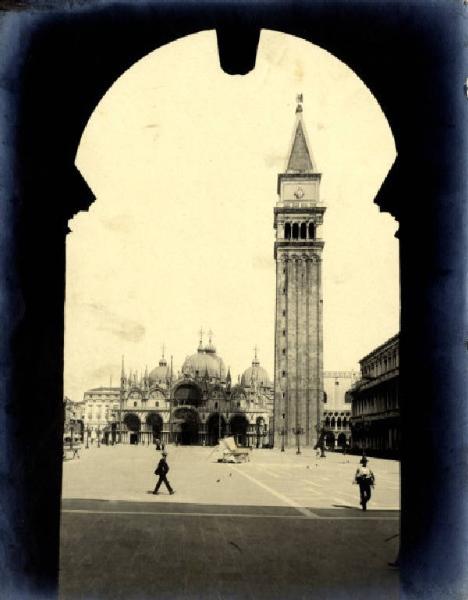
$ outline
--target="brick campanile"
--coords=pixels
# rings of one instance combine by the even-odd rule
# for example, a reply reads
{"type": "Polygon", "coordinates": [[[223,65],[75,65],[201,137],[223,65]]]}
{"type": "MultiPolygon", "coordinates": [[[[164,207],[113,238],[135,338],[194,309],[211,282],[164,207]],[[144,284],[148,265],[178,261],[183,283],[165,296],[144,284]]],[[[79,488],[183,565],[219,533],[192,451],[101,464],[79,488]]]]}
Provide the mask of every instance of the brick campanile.
{"type": "Polygon", "coordinates": [[[274,445],[294,446],[297,442],[297,434],[301,445],[313,446],[317,441],[323,403],[323,348],[321,259],[324,242],[318,235],[325,210],[319,196],[321,176],[317,171],[303,122],[302,94],[298,100],[293,138],[285,172],[278,175],[278,198],[274,211],[276,276],[275,352],[274,445]]]}

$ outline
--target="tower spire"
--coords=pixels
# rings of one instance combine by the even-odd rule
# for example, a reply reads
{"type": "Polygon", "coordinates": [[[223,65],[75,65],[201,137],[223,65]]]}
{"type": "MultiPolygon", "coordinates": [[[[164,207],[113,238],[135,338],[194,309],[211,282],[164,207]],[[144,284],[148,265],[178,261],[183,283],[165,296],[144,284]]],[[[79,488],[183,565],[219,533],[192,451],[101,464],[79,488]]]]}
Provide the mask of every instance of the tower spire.
{"type": "Polygon", "coordinates": [[[288,156],[286,171],[288,173],[312,173],[316,171],[315,163],[313,159],[304,124],[302,119],[303,113],[303,93],[297,95],[296,99],[297,103],[296,110],[296,120],[292,142],[288,156]]]}

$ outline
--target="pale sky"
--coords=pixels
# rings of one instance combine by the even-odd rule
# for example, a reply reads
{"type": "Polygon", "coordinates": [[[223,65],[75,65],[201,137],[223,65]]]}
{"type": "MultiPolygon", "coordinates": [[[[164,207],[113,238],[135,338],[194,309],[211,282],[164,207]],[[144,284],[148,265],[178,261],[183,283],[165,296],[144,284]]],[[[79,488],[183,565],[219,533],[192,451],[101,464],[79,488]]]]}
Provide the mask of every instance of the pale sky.
{"type": "Polygon", "coordinates": [[[71,232],[67,239],[67,288],[64,379],[65,395],[80,401],[86,388],[119,383],[121,354],[129,368],[141,370],[157,366],[164,342],[168,359],[173,354],[176,373],[186,356],[196,351],[200,327],[214,331],[213,341],[235,380],[251,363],[255,345],[262,365],[273,377],[275,284],[273,210],[276,200],[277,173],[284,171],[295,120],[296,94],[304,93],[303,118],[314,157],[322,176],[321,197],[327,207],[321,234],[325,242],[323,257],[324,370],[354,370],[363,356],[399,330],[399,285],[397,223],[389,214],[381,214],[373,200],[396,155],[392,134],[379,105],[365,85],[346,65],[322,49],[296,37],[262,30],[255,69],[246,76],[227,76],[219,66],[215,31],[205,31],[176,41],[145,56],[118,79],[97,106],[85,129],[75,162],[97,198],[88,212],[79,213],[70,223],[71,232]]]}

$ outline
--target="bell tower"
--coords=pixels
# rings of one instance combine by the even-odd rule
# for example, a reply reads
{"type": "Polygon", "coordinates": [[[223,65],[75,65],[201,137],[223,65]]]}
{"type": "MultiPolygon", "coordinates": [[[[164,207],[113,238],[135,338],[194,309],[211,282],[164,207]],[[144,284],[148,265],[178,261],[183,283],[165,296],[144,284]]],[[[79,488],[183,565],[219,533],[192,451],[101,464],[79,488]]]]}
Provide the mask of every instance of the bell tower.
{"type": "Polygon", "coordinates": [[[318,171],[311,151],[303,121],[303,102],[302,94],[297,97],[296,119],[285,171],[278,175],[277,191],[278,198],[274,211],[276,279],[275,352],[274,441],[276,447],[286,447],[298,444],[310,446],[317,442],[322,410],[323,388],[323,357],[321,259],[324,242],[319,235],[326,207],[320,202],[320,189],[321,175],[318,171]]]}

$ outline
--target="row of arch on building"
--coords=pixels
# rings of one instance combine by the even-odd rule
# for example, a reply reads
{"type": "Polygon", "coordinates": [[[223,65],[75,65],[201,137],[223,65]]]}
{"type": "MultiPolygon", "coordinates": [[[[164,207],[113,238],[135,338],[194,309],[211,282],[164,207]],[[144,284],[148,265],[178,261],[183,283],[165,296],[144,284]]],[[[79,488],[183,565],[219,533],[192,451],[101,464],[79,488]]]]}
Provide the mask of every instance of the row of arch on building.
{"type": "Polygon", "coordinates": [[[331,450],[331,449],[347,447],[350,445],[350,441],[351,435],[343,432],[339,433],[336,437],[334,432],[328,431],[325,435],[325,444],[327,448],[331,450]]]}
{"type": "Polygon", "coordinates": [[[327,429],[331,427],[333,429],[337,428],[338,429],[346,429],[349,425],[349,421],[350,420],[345,417],[341,418],[341,416],[337,416],[336,420],[334,416],[331,417],[327,416],[324,422],[327,429]]]}
{"type": "MultiPolygon", "coordinates": [[[[250,423],[246,415],[240,412],[232,414],[227,417],[218,412],[211,413],[203,423],[197,410],[190,406],[180,406],[173,411],[170,423],[164,423],[162,416],[156,412],[151,412],[147,414],[143,423],[137,414],[130,412],[123,416],[122,442],[134,444],[143,443],[153,443],[157,438],[164,443],[172,442],[183,445],[214,445],[218,443],[219,439],[228,435],[235,437],[239,446],[263,446],[267,444],[269,431],[265,418],[260,416],[256,418],[255,423],[250,423]]],[[[115,436],[119,432],[114,424],[115,436]]]]}
{"type": "Polygon", "coordinates": [[[315,235],[316,231],[315,224],[311,222],[307,223],[304,222],[300,223],[296,222],[292,223],[287,221],[284,225],[284,239],[315,239],[315,235]]]}

